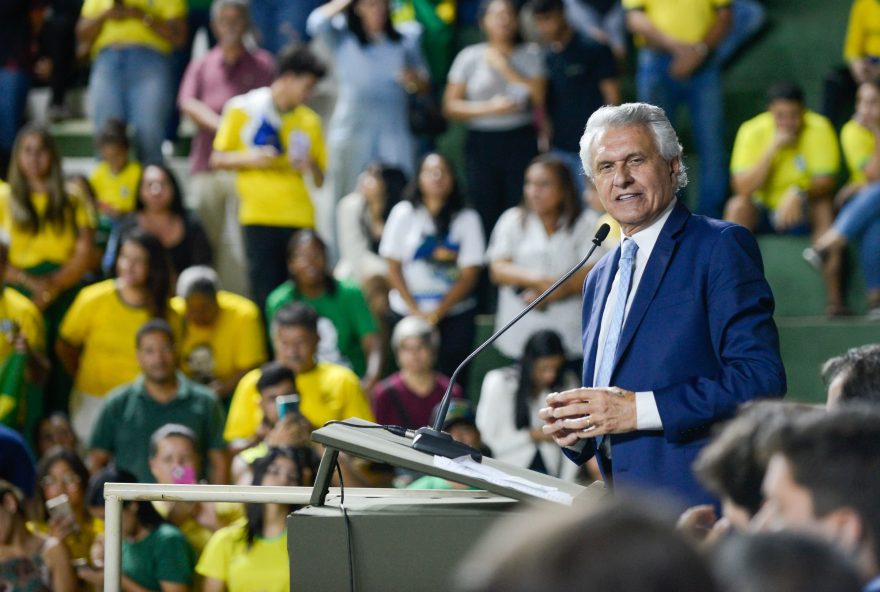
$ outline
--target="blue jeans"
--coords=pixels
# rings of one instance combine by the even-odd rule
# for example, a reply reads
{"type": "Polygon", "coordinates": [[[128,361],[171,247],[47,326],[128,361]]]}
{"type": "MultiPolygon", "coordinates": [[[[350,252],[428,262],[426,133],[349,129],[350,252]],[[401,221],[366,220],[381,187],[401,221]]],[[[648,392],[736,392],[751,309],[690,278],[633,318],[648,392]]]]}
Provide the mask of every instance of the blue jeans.
{"type": "Polygon", "coordinates": [[[323,4],[323,0],[253,0],[250,4],[251,16],[254,26],[259,34],[259,46],[276,55],[286,45],[292,42],[307,42],[310,38],[306,31],[306,22],[309,15],[314,9],[323,4]]]}
{"type": "Polygon", "coordinates": [[[727,157],[723,144],[723,106],[720,65],[714,57],[708,61],[688,79],[676,80],[669,76],[668,71],[671,61],[670,55],[646,47],[639,50],[636,80],[638,100],[662,107],[670,120],[674,121],[677,108],[684,103],[688,109],[699,160],[699,179],[700,191],[697,213],[719,218],[728,195],[727,157]]]}
{"type": "Polygon", "coordinates": [[[733,0],[732,5],[732,22],[726,35],[715,49],[714,54],[717,60],[722,64],[729,60],[748,40],[760,30],[766,19],[766,12],[764,7],[755,0],[733,0]]]}
{"type": "Polygon", "coordinates": [[[107,47],[98,54],[93,63],[89,83],[89,98],[96,135],[108,119],[117,118],[132,125],[135,132],[134,144],[140,161],[145,164],[163,162],[161,147],[168,119],[174,104],[170,57],[145,46],[127,46],[123,47],[107,47]]]}
{"type": "MultiPolygon", "coordinates": [[[[30,87],[30,79],[26,72],[12,68],[0,68],[0,114],[0,152],[10,154],[14,143],[15,138],[21,125],[28,91],[30,87]]],[[[2,170],[2,176],[6,177],[6,171],[2,170]]]]}
{"type": "Polygon", "coordinates": [[[880,182],[870,184],[863,189],[846,204],[831,227],[852,242],[858,241],[860,261],[868,289],[875,290],[880,289],[880,182]]]}

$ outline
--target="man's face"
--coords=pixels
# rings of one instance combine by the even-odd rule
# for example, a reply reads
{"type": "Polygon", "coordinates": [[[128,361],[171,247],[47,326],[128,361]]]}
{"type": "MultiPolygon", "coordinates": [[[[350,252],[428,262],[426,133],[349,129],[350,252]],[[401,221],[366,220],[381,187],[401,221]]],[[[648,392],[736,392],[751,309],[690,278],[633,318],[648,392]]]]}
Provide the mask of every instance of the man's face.
{"type": "Polygon", "coordinates": [[[647,227],[657,219],[671,202],[675,193],[677,176],[680,166],[679,160],[665,161],[657,150],[652,132],[642,124],[623,127],[610,127],[595,140],[591,156],[594,182],[604,208],[620,225],[626,235],[631,235],[647,227]]]}
{"type": "Polygon", "coordinates": [[[155,383],[167,383],[174,379],[176,364],[176,359],[173,344],[167,335],[159,331],[152,331],[142,336],[137,349],[137,357],[141,370],[147,381],[155,383]]]}
{"type": "Polygon", "coordinates": [[[762,485],[765,502],[754,521],[761,529],[770,531],[785,530],[819,532],[818,520],[814,515],[812,495],[810,491],[796,482],[789,463],[783,455],[776,453],[770,460],[762,485]]]}
{"type": "Polygon", "coordinates": [[[264,388],[261,392],[261,407],[265,419],[268,424],[274,426],[278,420],[278,412],[276,404],[276,399],[280,396],[298,393],[295,385],[292,381],[284,380],[281,383],[264,388]]]}
{"type": "Polygon", "coordinates": [[[248,21],[246,16],[241,8],[234,6],[225,6],[219,10],[216,17],[211,23],[211,27],[221,47],[239,47],[243,45],[243,41],[248,28],[248,21]]]}
{"type": "Polygon", "coordinates": [[[186,306],[186,320],[197,326],[204,327],[209,327],[213,325],[219,314],[219,307],[216,298],[203,293],[194,293],[185,298],[186,306]]]}
{"type": "Polygon", "coordinates": [[[548,44],[560,41],[567,29],[565,18],[563,12],[548,12],[550,13],[536,14],[533,15],[533,22],[542,43],[548,44]]]}
{"type": "Polygon", "coordinates": [[[292,369],[296,373],[306,373],[314,367],[318,341],[318,334],[302,326],[282,327],[276,329],[273,336],[273,345],[277,361],[292,369]]]}
{"type": "Polygon", "coordinates": [[[771,102],[768,109],[772,116],[776,129],[795,135],[799,133],[803,125],[804,108],[801,102],[783,99],[778,99],[771,102]]]}
{"type": "Polygon", "coordinates": [[[158,442],[155,456],[150,459],[149,464],[151,472],[156,479],[158,483],[164,484],[179,483],[185,468],[189,467],[191,470],[190,474],[198,474],[198,458],[192,442],[187,438],[179,436],[169,436],[162,439],[158,442]]]}

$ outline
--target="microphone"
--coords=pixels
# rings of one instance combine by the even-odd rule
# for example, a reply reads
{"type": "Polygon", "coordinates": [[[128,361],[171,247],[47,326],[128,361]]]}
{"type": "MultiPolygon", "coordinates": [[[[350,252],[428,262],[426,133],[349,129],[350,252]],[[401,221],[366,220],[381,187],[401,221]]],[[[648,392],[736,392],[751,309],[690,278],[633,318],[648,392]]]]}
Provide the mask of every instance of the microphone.
{"type": "Polygon", "coordinates": [[[412,445],[413,449],[430,454],[451,458],[457,458],[468,454],[476,462],[482,461],[482,455],[478,450],[454,440],[448,433],[441,431],[447,415],[453,387],[460,371],[485,349],[494,342],[510,328],[579,270],[588,260],[610,233],[610,225],[602,224],[591,241],[593,245],[585,257],[513,318],[492,335],[462,361],[452,375],[438,411],[433,427],[423,427],[416,430],[412,445]]]}

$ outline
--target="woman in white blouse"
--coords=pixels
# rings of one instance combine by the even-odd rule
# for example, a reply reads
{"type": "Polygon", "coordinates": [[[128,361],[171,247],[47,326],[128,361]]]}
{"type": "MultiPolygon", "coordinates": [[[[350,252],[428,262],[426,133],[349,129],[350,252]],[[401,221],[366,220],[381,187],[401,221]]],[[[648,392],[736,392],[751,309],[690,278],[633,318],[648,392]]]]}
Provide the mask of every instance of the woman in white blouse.
{"type": "Polygon", "coordinates": [[[406,198],[391,210],[380,242],[379,253],[388,260],[389,282],[392,288],[389,298],[393,325],[406,315],[422,316],[439,329],[441,338],[437,361],[439,370],[449,376],[471,349],[474,340],[476,299],[474,291],[484,259],[485,241],[479,216],[474,210],[465,207],[449,161],[439,153],[428,153],[421,162],[416,181],[408,188],[406,198]]]}
{"type": "MultiPolygon", "coordinates": [[[[504,212],[493,230],[487,254],[491,279],[499,288],[496,327],[500,327],[553,283],[580,260],[589,250],[599,216],[590,209],[584,210],[576,192],[572,176],[564,161],[554,155],[546,154],[534,158],[526,170],[522,204],[504,212]]],[[[598,248],[590,262],[500,338],[495,345],[500,352],[512,359],[518,359],[529,336],[540,328],[553,329],[561,336],[566,358],[576,367],[582,356],[580,326],[582,285],[588,271],[605,252],[598,248]]]]}
{"type": "Polygon", "coordinates": [[[567,460],[557,445],[542,430],[543,421],[538,416],[538,410],[546,405],[545,400],[547,393],[579,387],[578,377],[572,372],[565,370],[565,356],[560,336],[553,331],[543,330],[535,333],[528,340],[519,364],[490,371],[484,379],[476,415],[476,422],[483,441],[491,448],[494,459],[573,481],[578,466],[567,460]]]}

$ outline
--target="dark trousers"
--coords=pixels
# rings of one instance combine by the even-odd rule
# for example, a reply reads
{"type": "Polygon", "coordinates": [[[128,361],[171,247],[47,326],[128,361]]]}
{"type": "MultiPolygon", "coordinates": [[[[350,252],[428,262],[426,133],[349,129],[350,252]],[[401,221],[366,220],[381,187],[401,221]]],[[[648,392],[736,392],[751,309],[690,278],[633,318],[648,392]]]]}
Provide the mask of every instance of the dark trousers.
{"type": "Polygon", "coordinates": [[[300,229],[293,227],[284,227],[249,225],[243,225],[245,249],[248,265],[248,275],[254,300],[263,312],[270,292],[288,279],[286,256],[287,244],[294,233],[300,229]]]}
{"type": "Polygon", "coordinates": [[[469,130],[465,147],[465,169],[470,201],[481,217],[487,240],[497,220],[505,210],[518,204],[521,200],[523,193],[524,174],[529,162],[538,154],[536,132],[531,125],[507,131],[483,131],[469,130]]]}

